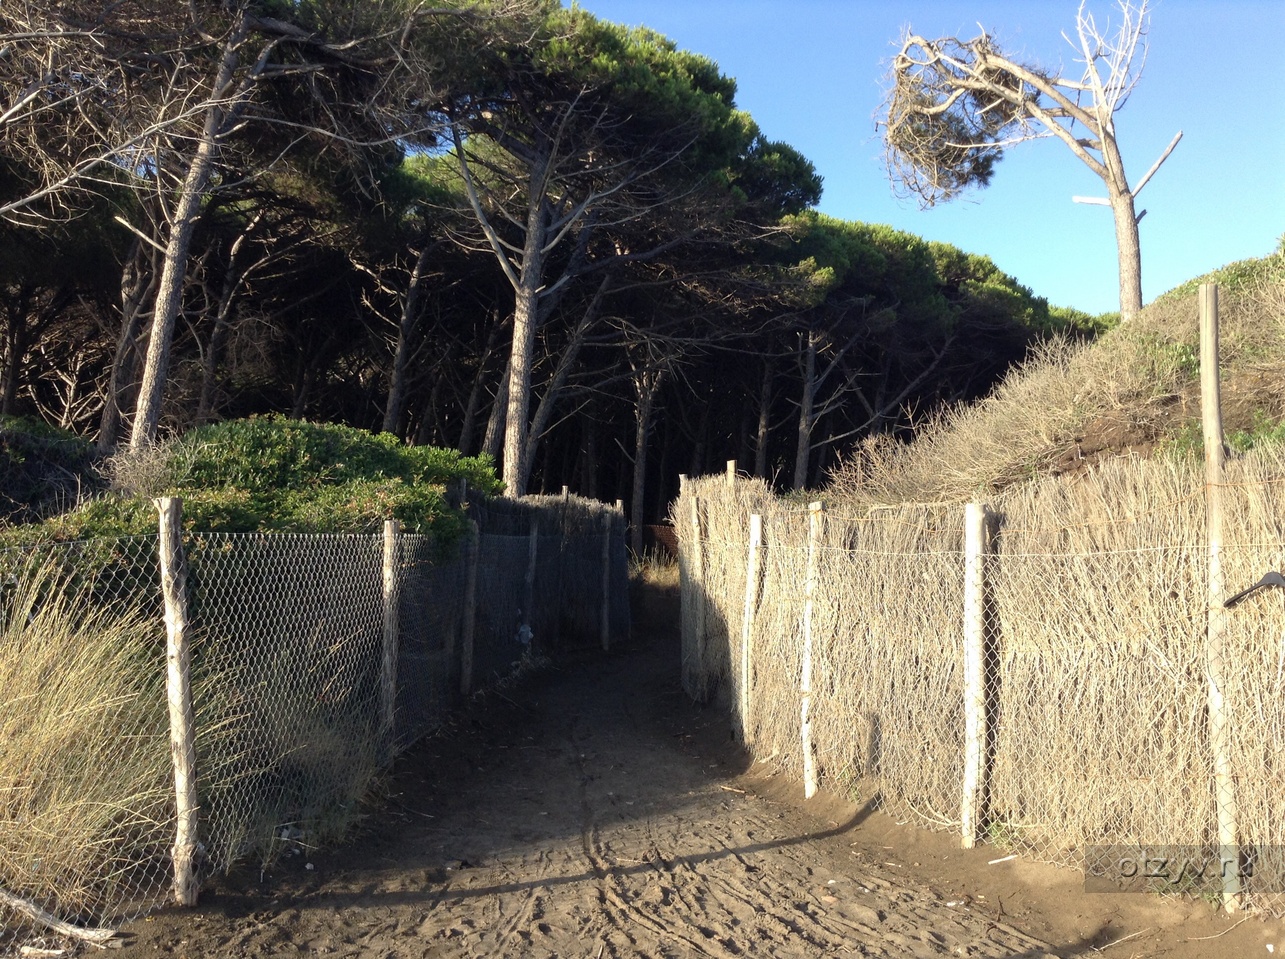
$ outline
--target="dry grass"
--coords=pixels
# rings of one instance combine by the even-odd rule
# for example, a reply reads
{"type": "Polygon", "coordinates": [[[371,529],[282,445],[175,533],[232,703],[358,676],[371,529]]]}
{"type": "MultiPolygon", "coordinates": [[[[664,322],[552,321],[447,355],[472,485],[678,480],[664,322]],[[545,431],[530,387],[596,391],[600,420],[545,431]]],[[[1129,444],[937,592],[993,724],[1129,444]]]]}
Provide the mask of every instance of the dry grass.
{"type": "MultiPolygon", "coordinates": [[[[990,499],[999,520],[996,555],[986,563],[992,624],[989,678],[993,713],[986,839],[1050,861],[1078,864],[1086,845],[1133,843],[1195,845],[1214,843],[1213,771],[1207,729],[1206,619],[1209,594],[1202,463],[1194,456],[1111,460],[1087,472],[1010,487],[990,499]]],[[[813,743],[824,784],[879,797],[891,810],[936,827],[957,828],[962,787],[962,506],[902,506],[853,515],[830,509],[819,551],[814,627],[813,743]]],[[[772,499],[760,484],[742,482],[734,492],[715,478],[690,482],[675,510],[676,520],[689,515],[695,500],[702,520],[700,567],[691,524],[680,524],[684,582],[684,675],[689,692],[739,703],[748,513],[764,515],[764,573],[753,630],[752,751],[800,774],[799,694],[807,519],[800,507],[772,499]]],[[[1224,664],[1241,843],[1264,854],[1285,845],[1279,810],[1285,783],[1285,650],[1280,633],[1285,591],[1267,591],[1223,614],[1232,655],[1224,664]]],[[[1266,444],[1232,460],[1228,474],[1223,594],[1237,592],[1285,563],[1285,446],[1266,444]]],[[[1285,911],[1285,899],[1249,886],[1255,906],[1285,911]]]]}
{"type": "Polygon", "coordinates": [[[74,589],[58,566],[47,563],[14,580],[5,591],[0,630],[0,887],[67,917],[111,915],[139,897],[154,898],[165,885],[173,816],[166,702],[163,627],[127,610],[112,609],[90,601],[85,589],[74,589]]]}
{"type": "MultiPolygon", "coordinates": [[[[1130,324],[1113,330],[1091,344],[1052,343],[977,404],[949,409],[921,429],[910,445],[883,438],[871,439],[835,471],[826,497],[855,509],[874,503],[962,501],[1053,472],[1059,461],[1075,455],[1077,441],[1095,419],[1114,412],[1127,422],[1154,422],[1158,408],[1177,400],[1194,398],[1198,380],[1198,310],[1195,292],[1162,298],[1148,307],[1130,324]]],[[[1251,276],[1220,295],[1224,381],[1267,368],[1279,372],[1285,359],[1285,251],[1258,262],[1251,276]]],[[[1278,420],[1282,412],[1278,403],[1268,412],[1278,420]]]]}

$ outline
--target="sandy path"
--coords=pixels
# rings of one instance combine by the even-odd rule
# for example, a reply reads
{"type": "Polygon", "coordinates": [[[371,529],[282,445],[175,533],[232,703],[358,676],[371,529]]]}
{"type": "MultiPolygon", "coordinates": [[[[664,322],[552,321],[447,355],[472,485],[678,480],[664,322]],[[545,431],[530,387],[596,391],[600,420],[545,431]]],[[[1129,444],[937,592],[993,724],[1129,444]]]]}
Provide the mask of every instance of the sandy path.
{"type": "Polygon", "coordinates": [[[765,765],[747,768],[718,709],[692,706],[677,685],[677,644],[670,635],[608,659],[547,672],[500,697],[492,694],[446,731],[405,756],[358,840],[340,851],[289,856],[265,876],[252,869],[214,883],[194,912],[166,912],[134,924],[120,959],[157,956],[216,957],[268,956],[395,957],[786,957],[925,956],[1024,957],[1091,955],[1124,956],[1268,955],[1262,944],[1276,933],[1255,920],[1217,940],[1175,945],[1194,936],[1224,934],[1231,923],[1153,901],[1130,907],[1125,896],[1077,897],[1078,874],[1018,863],[987,867],[994,850],[963,857],[951,839],[899,827],[882,814],[824,795],[803,806],[796,786],[773,778],[765,765]]]}

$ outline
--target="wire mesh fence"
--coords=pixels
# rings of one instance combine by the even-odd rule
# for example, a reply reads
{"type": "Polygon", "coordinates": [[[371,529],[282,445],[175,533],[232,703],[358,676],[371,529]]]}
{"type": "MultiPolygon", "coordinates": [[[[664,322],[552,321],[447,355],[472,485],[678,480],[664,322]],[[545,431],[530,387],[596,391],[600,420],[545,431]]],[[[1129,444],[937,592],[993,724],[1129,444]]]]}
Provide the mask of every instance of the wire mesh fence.
{"type": "MultiPolygon", "coordinates": [[[[470,513],[482,527],[453,545],[416,535],[185,534],[184,538],[199,816],[199,871],[205,877],[247,859],[266,864],[285,852],[335,841],[348,830],[370,785],[395,756],[438,726],[461,698],[544,657],[603,647],[628,635],[627,575],[622,514],[589,501],[564,498],[550,503],[478,504],[470,513]]],[[[166,683],[166,646],[155,536],[68,544],[36,551],[0,553],[0,943],[34,927],[112,925],[137,917],[170,899],[177,814],[166,683]]]]}
{"type": "Polygon", "coordinates": [[[849,517],[826,512],[818,525],[805,506],[774,500],[761,483],[710,478],[688,482],[672,513],[680,538],[685,686],[690,694],[728,703],[753,753],[864,801],[875,798],[891,812],[1026,856],[1085,869],[1086,877],[1105,880],[1127,863],[1163,858],[1173,875],[1151,877],[1146,889],[1238,900],[1274,915],[1285,914],[1285,780],[1285,589],[1260,589],[1228,608],[1223,601],[1285,565],[1285,452],[1263,451],[1238,460],[1227,477],[1226,534],[1217,551],[1209,549],[1199,465],[1167,461],[1115,464],[1073,479],[1037,483],[994,497],[979,555],[969,558],[963,505],[901,506],[849,517]],[[976,630],[969,629],[968,577],[977,571],[976,630]],[[753,546],[751,513],[761,516],[761,546],[753,546]],[[969,683],[971,649],[980,683],[974,698],[969,683]]]}
{"type": "MultiPolygon", "coordinates": [[[[0,558],[0,895],[67,921],[82,922],[138,914],[168,885],[174,828],[174,800],[165,697],[165,644],[155,577],[155,539],[131,538],[67,544],[35,554],[6,551],[0,558]]],[[[29,913],[0,908],[0,928],[32,919],[29,913]]]]}

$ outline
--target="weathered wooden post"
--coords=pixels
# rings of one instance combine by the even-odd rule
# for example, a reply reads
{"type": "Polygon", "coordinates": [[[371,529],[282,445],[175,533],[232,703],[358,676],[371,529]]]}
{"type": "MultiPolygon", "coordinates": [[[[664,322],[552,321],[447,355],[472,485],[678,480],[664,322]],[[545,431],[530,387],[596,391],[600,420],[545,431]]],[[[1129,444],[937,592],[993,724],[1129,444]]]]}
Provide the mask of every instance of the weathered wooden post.
{"type": "Polygon", "coordinates": [[[608,653],[610,649],[611,603],[611,549],[613,518],[613,511],[603,510],[603,530],[601,550],[601,590],[602,600],[600,612],[600,638],[602,650],[608,653]]]}
{"type": "Polygon", "coordinates": [[[182,906],[195,906],[199,895],[199,885],[196,869],[198,810],[194,739],[195,726],[190,677],[191,656],[186,588],[187,564],[182,542],[182,500],[176,497],[163,497],[153,501],[159,512],[159,558],[167,640],[167,692],[176,801],[176,837],[172,852],[175,900],[182,906]]]}
{"type": "Polygon", "coordinates": [[[461,663],[460,686],[461,694],[466,697],[470,695],[472,691],[476,614],[476,600],[478,573],[480,554],[480,533],[477,521],[469,520],[466,559],[466,577],[463,616],[461,630],[461,663]]]}
{"type": "MultiPolygon", "coordinates": [[[[531,623],[536,613],[536,563],[537,555],[540,551],[540,514],[531,513],[531,532],[527,538],[527,560],[526,595],[522,617],[522,626],[531,627],[531,623]]],[[[557,598],[553,602],[560,602],[557,598]]]]}
{"type": "Polygon", "coordinates": [[[381,732],[383,741],[389,746],[390,755],[395,736],[395,711],[396,703],[400,589],[399,556],[401,524],[397,519],[389,519],[384,522],[383,537],[382,587],[383,617],[383,628],[381,670],[381,732]]]}
{"type": "Polygon", "coordinates": [[[963,848],[973,848],[976,843],[982,812],[985,777],[987,729],[985,657],[986,614],[985,603],[985,562],[989,548],[987,508],[982,504],[970,503],[965,507],[964,606],[963,622],[964,738],[964,761],[961,812],[963,848]]]}
{"type": "Polygon", "coordinates": [[[749,746],[753,740],[753,697],[752,693],[754,668],[753,651],[753,628],[756,615],[761,564],[762,516],[754,513],[750,519],[746,582],[741,641],[741,658],[740,709],[742,742],[749,746]]]}
{"type": "Polygon", "coordinates": [[[801,697],[801,744],[803,755],[805,798],[809,799],[814,796],[818,788],[816,764],[811,735],[811,722],[810,718],[813,662],[813,628],[815,595],[818,575],[818,555],[824,508],[822,502],[812,502],[808,508],[809,520],[804,612],[803,619],[803,644],[800,689],[801,697]]]}
{"type": "Polygon", "coordinates": [[[734,489],[737,477],[737,459],[732,459],[727,461],[726,470],[726,481],[729,489],[734,489]]]}
{"type": "Polygon", "coordinates": [[[1238,816],[1231,759],[1231,732],[1225,693],[1224,659],[1225,607],[1226,590],[1221,565],[1224,517],[1223,490],[1226,453],[1222,421],[1219,373],[1219,336],[1218,289],[1216,284],[1202,284],[1199,288],[1202,419],[1206,478],[1205,489],[1208,553],[1208,601],[1206,642],[1208,730],[1214,772],[1216,815],[1223,908],[1230,913],[1240,905],[1240,860],[1237,842],[1238,816]]]}
{"type": "Polygon", "coordinates": [[[693,496],[691,502],[692,560],[692,587],[694,644],[694,653],[700,684],[700,699],[704,698],[706,690],[706,627],[707,607],[704,554],[699,497],[693,496]]]}

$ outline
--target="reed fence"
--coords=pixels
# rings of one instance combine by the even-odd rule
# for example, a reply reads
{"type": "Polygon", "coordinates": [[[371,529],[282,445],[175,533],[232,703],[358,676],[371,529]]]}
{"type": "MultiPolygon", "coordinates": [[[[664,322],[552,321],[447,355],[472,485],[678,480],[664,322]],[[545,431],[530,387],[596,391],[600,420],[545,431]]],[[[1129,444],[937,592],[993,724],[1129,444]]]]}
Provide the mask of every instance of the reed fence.
{"type": "Polygon", "coordinates": [[[630,631],[624,518],[621,510],[565,495],[469,503],[469,532],[454,546],[388,526],[382,535],[210,534],[180,530],[173,503],[163,503],[157,537],[95,540],[0,555],[0,944],[39,929],[84,939],[110,936],[110,928],[173,899],[191,902],[202,880],[245,860],[264,864],[342,837],[372,781],[395,757],[438,726],[461,699],[537,661],[607,649],[630,631]]]}
{"type": "Polygon", "coordinates": [[[1261,588],[1226,607],[1225,601],[1285,566],[1285,449],[1258,449],[1230,463],[1218,483],[1223,517],[1218,549],[1211,554],[1202,466],[1193,459],[1116,460],[1083,474],[1030,483],[995,495],[988,505],[938,504],[874,508],[859,515],[776,499],[762,482],[720,476],[687,481],[672,513],[679,539],[683,606],[683,682],[690,696],[726,702],[753,756],[772,759],[814,789],[815,782],[881,803],[896,815],[1034,858],[1083,868],[1092,880],[1144,879],[1157,892],[1192,892],[1282,915],[1285,905],[1285,589],[1261,588]],[[1169,856],[1167,875],[1115,875],[1140,853],[1169,856]]]}

